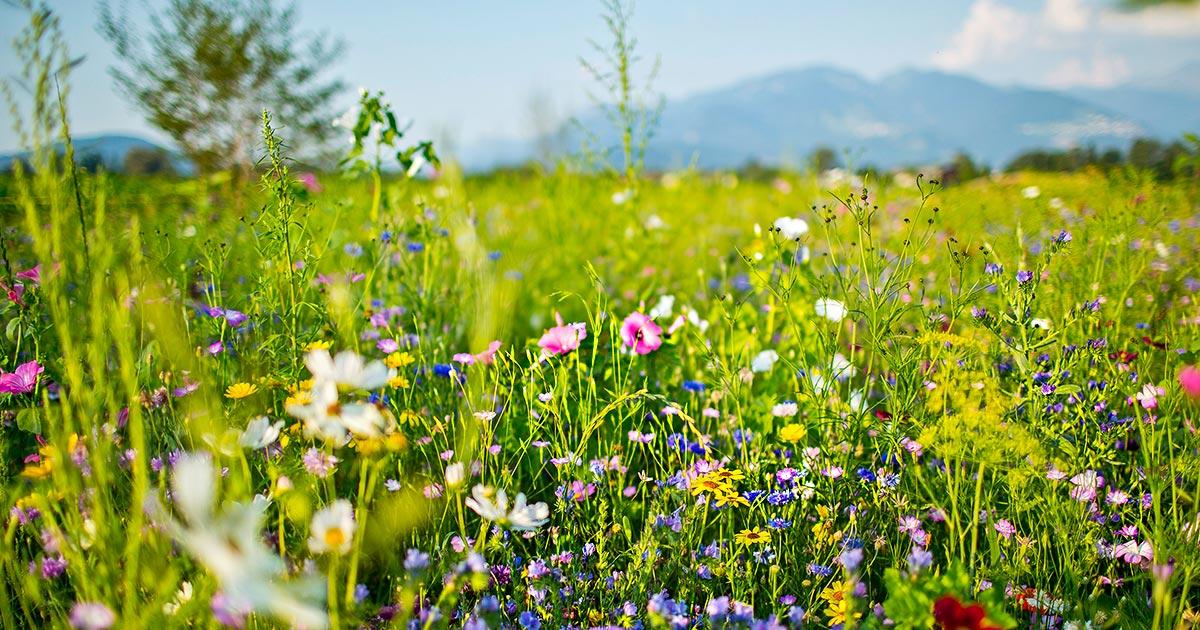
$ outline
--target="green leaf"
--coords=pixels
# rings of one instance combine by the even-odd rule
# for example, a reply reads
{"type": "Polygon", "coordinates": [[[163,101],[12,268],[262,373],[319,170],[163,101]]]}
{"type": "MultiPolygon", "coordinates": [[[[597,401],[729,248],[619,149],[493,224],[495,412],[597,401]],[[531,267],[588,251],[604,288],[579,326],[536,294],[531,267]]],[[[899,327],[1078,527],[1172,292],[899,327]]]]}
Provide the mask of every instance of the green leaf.
{"type": "Polygon", "coordinates": [[[36,434],[40,434],[41,430],[40,409],[31,407],[20,410],[17,414],[16,422],[19,429],[36,434]]]}

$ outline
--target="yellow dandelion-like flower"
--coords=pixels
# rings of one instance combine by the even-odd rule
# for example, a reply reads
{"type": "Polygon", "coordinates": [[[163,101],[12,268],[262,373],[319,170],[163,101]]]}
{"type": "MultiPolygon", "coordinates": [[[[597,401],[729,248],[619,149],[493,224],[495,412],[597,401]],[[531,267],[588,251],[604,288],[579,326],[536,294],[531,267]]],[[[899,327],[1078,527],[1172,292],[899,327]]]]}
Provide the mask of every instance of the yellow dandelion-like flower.
{"type": "Polygon", "coordinates": [[[402,433],[390,433],[383,440],[384,445],[390,452],[397,452],[405,449],[408,444],[407,439],[402,433]]]}
{"type": "Polygon", "coordinates": [[[396,375],[388,379],[388,386],[393,388],[404,389],[410,387],[410,382],[408,378],[402,375],[396,375]]]}
{"type": "Polygon", "coordinates": [[[388,368],[395,369],[408,366],[415,362],[415,358],[408,352],[396,352],[389,355],[385,358],[385,364],[388,368]]]}
{"type": "Polygon", "coordinates": [[[749,546],[750,545],[770,543],[772,538],[770,532],[757,527],[743,530],[735,535],[735,541],[740,544],[749,546]]]}
{"type": "Polygon", "coordinates": [[[245,398],[252,395],[258,391],[258,386],[251,383],[240,382],[229,386],[225,393],[225,397],[234,400],[245,398]]]}
{"type": "Polygon", "coordinates": [[[332,345],[331,341],[322,340],[318,340],[309,343],[305,347],[305,352],[310,352],[318,350],[328,350],[332,345]]]}
{"type": "Polygon", "coordinates": [[[779,435],[780,439],[787,442],[798,442],[804,440],[807,435],[807,430],[804,425],[793,423],[785,426],[780,430],[779,435]]]}

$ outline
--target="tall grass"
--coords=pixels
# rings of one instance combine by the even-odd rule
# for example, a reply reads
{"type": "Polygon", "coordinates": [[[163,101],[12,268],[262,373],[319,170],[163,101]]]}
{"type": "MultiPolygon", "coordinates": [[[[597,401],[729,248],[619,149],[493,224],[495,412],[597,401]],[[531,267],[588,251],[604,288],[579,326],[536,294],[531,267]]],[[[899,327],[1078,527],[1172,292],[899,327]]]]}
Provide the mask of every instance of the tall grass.
{"type": "Polygon", "coordinates": [[[948,627],[948,611],[980,601],[995,626],[1176,627],[1196,622],[1198,561],[1196,400],[1183,388],[1197,353],[1197,198],[1187,184],[1160,184],[1138,173],[1007,176],[942,189],[924,178],[832,183],[802,172],[761,183],[691,171],[651,177],[626,167],[615,173],[468,178],[447,163],[433,180],[322,178],[323,191],[305,187],[291,170],[283,134],[264,115],[262,185],[237,191],[243,212],[219,179],[175,181],[83,174],[73,163],[61,98],[67,68],[50,14],[39,14],[25,41],[26,71],[37,87],[30,116],[21,115],[36,167],[4,180],[5,373],[33,360],[45,370],[28,389],[4,395],[2,479],[10,514],[0,555],[0,617],[5,627],[235,625],[621,627],[774,625],[948,627]],[[310,370],[322,347],[387,362],[387,384],[336,389],[338,413],[378,411],[380,424],[342,441],[313,430],[297,409],[321,394],[310,370]],[[498,489],[548,505],[548,520],[486,510],[498,489]],[[587,329],[574,347],[553,346],[542,335],[574,321],[587,329]],[[628,315],[652,319],[630,340],[628,315]],[[350,526],[330,507],[347,500],[350,526]]]}

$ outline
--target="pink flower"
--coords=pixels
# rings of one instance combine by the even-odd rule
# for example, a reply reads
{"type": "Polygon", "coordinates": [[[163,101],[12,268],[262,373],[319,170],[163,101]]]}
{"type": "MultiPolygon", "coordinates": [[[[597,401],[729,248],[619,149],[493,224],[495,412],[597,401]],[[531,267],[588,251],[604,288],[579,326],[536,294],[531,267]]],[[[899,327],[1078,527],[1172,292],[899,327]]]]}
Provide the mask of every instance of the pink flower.
{"type": "Polygon", "coordinates": [[[1116,546],[1113,551],[1114,556],[1119,557],[1129,564],[1140,564],[1145,561],[1153,560],[1153,552],[1151,544],[1147,541],[1138,542],[1134,540],[1130,540],[1116,546]]]}
{"type": "Polygon", "coordinates": [[[657,350],[661,345],[661,339],[662,329],[646,315],[640,312],[633,312],[622,322],[621,335],[625,345],[633,349],[636,354],[645,355],[657,350]]]}
{"type": "Polygon", "coordinates": [[[32,391],[36,385],[38,376],[45,370],[35,360],[19,365],[13,373],[0,373],[0,393],[17,394],[23,394],[32,391]]]}
{"type": "Polygon", "coordinates": [[[318,180],[315,174],[310,172],[306,172],[300,174],[297,178],[300,183],[311,193],[319,193],[323,191],[323,187],[318,180]]]}
{"type": "Polygon", "coordinates": [[[477,362],[483,365],[491,365],[494,361],[494,356],[501,346],[501,342],[497,340],[490,343],[487,349],[477,354],[463,353],[458,353],[453,356],[453,361],[467,365],[472,365],[477,362]]]}
{"type": "Polygon", "coordinates": [[[994,524],[994,529],[1002,536],[1006,539],[1008,539],[1017,532],[1016,528],[1008,519],[1001,519],[994,524]]]}
{"type": "Polygon", "coordinates": [[[26,270],[15,274],[16,278],[29,281],[36,285],[40,284],[40,264],[26,270]]]}
{"type": "Polygon", "coordinates": [[[1152,384],[1146,384],[1140,392],[1136,394],[1136,399],[1144,409],[1148,410],[1155,409],[1158,405],[1157,397],[1164,394],[1165,390],[1152,384]]]}
{"type": "Polygon", "coordinates": [[[474,358],[480,363],[486,365],[491,365],[494,361],[495,355],[502,345],[502,343],[498,340],[493,340],[485,350],[475,355],[474,358]]]}
{"type": "Polygon", "coordinates": [[[1074,486],[1070,491],[1071,498],[1083,502],[1090,501],[1096,497],[1098,489],[1104,486],[1104,479],[1093,470],[1089,469],[1072,477],[1070,481],[1074,486]]]}
{"type": "Polygon", "coordinates": [[[543,357],[554,355],[565,355],[579,348],[580,342],[587,337],[586,324],[582,323],[563,324],[561,318],[556,315],[558,325],[546,331],[537,343],[542,350],[543,357]]]}
{"type": "Polygon", "coordinates": [[[1193,366],[1185,366],[1180,372],[1178,376],[1179,383],[1187,395],[1193,398],[1200,398],[1200,370],[1193,366]]]}

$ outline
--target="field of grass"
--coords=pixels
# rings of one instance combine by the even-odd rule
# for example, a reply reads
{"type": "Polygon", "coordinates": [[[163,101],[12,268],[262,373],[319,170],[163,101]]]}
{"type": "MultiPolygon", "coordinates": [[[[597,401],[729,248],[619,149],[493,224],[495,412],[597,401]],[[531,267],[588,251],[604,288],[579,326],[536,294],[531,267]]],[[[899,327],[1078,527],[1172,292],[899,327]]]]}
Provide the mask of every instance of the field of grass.
{"type": "Polygon", "coordinates": [[[449,165],[430,181],[386,179],[376,209],[370,180],[298,174],[276,150],[257,181],[143,179],[41,171],[1,181],[4,277],[0,478],[9,515],[0,556],[0,623],[14,627],[576,627],[1189,627],[1200,611],[1199,402],[1199,199],[1195,182],[1160,183],[1139,173],[1004,176],[947,187],[913,175],[863,183],[795,173],[767,182],[688,172],[642,177],[634,190],[614,178],[568,172],[464,178],[449,165]]]}

